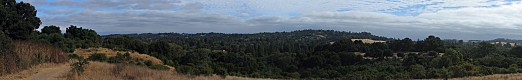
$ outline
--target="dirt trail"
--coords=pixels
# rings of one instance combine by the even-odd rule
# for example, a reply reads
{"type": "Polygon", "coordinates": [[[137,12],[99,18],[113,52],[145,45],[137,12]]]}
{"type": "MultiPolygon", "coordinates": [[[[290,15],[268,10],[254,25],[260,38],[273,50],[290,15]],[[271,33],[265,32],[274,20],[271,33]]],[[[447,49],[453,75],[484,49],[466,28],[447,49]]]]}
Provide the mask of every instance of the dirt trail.
{"type": "Polygon", "coordinates": [[[61,65],[54,67],[48,68],[44,68],[38,71],[39,72],[33,75],[23,79],[24,80],[57,80],[58,78],[59,77],[65,75],[66,72],[70,71],[71,67],[69,65],[65,64],[61,64],[61,65]]]}
{"type": "Polygon", "coordinates": [[[58,80],[65,79],[65,76],[68,71],[70,71],[71,67],[70,68],[69,64],[61,63],[63,64],[53,64],[43,63],[45,64],[41,64],[27,70],[21,71],[21,72],[3,76],[0,76],[0,80],[58,80]]]}

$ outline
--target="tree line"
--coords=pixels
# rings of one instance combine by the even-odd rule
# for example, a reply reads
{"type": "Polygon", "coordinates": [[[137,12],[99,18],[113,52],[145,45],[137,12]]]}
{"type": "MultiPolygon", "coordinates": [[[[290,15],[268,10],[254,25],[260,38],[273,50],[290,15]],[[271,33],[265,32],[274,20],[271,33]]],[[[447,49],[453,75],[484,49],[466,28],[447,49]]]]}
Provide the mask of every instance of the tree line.
{"type": "Polygon", "coordinates": [[[360,33],[332,31],[328,30],[303,30],[301,31],[248,34],[197,33],[199,34],[182,34],[174,33],[114,35],[106,36],[108,40],[112,39],[125,42],[120,44],[137,44],[149,47],[147,48],[139,48],[135,45],[126,45],[112,46],[112,48],[119,48],[125,50],[133,50],[152,55],[169,62],[168,64],[176,67],[178,72],[196,75],[208,75],[213,74],[267,78],[290,79],[363,79],[414,79],[437,78],[446,78],[497,74],[516,73],[520,72],[520,55],[522,47],[504,47],[485,42],[477,44],[471,44],[459,43],[448,45],[438,37],[429,35],[426,39],[414,41],[408,38],[400,39],[379,38],[378,36],[368,35],[355,35],[360,33]],[[388,41],[384,43],[375,43],[371,44],[360,41],[352,41],[353,38],[374,38],[388,41]],[[146,49],[163,49],[156,47],[157,43],[169,44],[170,50],[165,48],[161,51],[173,51],[171,52],[157,52],[146,49]],[[332,36],[330,35],[347,34],[340,36],[332,36]],[[360,53],[366,53],[361,56],[360,53]],[[319,34],[323,36],[316,36],[319,34]]]}
{"type": "MultiPolygon", "coordinates": [[[[210,75],[215,74],[225,76],[229,75],[236,76],[263,78],[290,79],[345,79],[354,80],[377,79],[410,79],[445,78],[499,74],[516,73],[521,72],[522,58],[522,47],[501,47],[485,42],[477,44],[445,44],[439,37],[429,36],[422,40],[414,41],[408,38],[400,39],[393,39],[380,36],[375,36],[367,32],[350,32],[327,30],[301,30],[289,32],[272,32],[249,34],[199,33],[195,34],[163,33],[154,34],[150,33],[140,34],[131,34],[100,36],[95,30],[74,26],[67,27],[62,33],[59,26],[44,26],[41,30],[37,31],[41,23],[33,6],[27,3],[20,2],[18,3],[14,0],[0,0],[0,21],[0,52],[3,57],[11,54],[13,50],[12,40],[28,40],[51,44],[67,52],[72,52],[77,48],[105,47],[117,50],[123,50],[134,51],[153,56],[162,60],[164,64],[176,67],[176,72],[194,75],[210,75]],[[373,44],[349,40],[357,38],[363,38],[388,41],[384,43],[373,43],[373,44]]],[[[110,59],[101,55],[93,60],[107,60],[114,63],[127,59],[123,53],[118,57],[110,59]]]]}

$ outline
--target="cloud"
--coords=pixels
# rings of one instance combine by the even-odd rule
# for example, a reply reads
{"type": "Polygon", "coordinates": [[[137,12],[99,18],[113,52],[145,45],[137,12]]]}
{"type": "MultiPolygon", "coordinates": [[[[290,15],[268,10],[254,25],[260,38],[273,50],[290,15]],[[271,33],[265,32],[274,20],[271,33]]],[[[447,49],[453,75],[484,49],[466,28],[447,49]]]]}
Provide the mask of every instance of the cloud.
{"type": "Polygon", "coordinates": [[[37,0],[28,2],[40,7],[40,8],[43,12],[51,15],[41,16],[44,25],[55,25],[62,26],[62,30],[71,25],[77,25],[83,27],[94,29],[103,34],[124,33],[142,33],[175,32],[186,33],[209,32],[240,33],[272,32],[277,31],[290,31],[302,29],[326,29],[348,31],[355,31],[359,32],[364,31],[371,32],[375,34],[389,37],[402,38],[406,37],[415,38],[424,38],[429,35],[436,35],[445,38],[472,39],[490,39],[499,37],[516,38],[522,35],[522,19],[522,5],[520,2],[491,1],[487,0],[476,0],[456,1],[434,0],[425,1],[421,0],[403,1],[363,0],[352,1],[348,0],[333,0],[327,1],[313,0],[309,2],[286,0],[265,0],[261,1],[255,0],[251,1],[237,0],[207,0],[197,1],[175,0],[92,0],[82,1],[66,0],[44,1],[37,0]],[[59,7],[55,9],[41,9],[42,6],[61,6],[66,8],[59,7]],[[51,16],[53,14],[69,14],[65,16],[51,16]],[[397,13],[405,10],[407,11],[404,16],[397,13]],[[483,6],[499,5],[494,7],[485,7],[483,6]],[[346,11],[337,11],[340,9],[349,9],[346,11]],[[408,16],[409,12],[417,14],[408,16]],[[299,14],[290,16],[287,14],[299,14]]]}

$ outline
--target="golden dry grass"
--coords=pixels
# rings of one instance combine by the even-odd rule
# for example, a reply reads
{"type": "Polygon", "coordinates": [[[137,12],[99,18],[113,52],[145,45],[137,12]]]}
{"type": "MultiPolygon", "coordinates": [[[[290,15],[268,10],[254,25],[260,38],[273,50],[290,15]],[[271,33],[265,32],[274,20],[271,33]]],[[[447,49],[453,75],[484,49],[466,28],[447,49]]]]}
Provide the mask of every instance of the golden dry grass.
{"type": "Polygon", "coordinates": [[[5,54],[2,54],[2,56],[0,56],[0,75],[4,75],[12,73],[15,73],[20,71],[31,67],[32,66],[42,63],[50,62],[55,63],[62,63],[67,61],[68,60],[67,55],[66,53],[62,52],[62,50],[49,44],[35,42],[29,41],[13,41],[14,47],[14,52],[5,54]]]}
{"type": "Polygon", "coordinates": [[[453,78],[449,80],[522,80],[522,73],[518,73],[520,74],[496,74],[492,75],[480,76],[469,77],[459,78],[453,78]]]}
{"type": "MultiPolygon", "coordinates": [[[[91,54],[98,53],[106,54],[108,57],[112,57],[117,55],[119,53],[123,54],[128,52],[126,51],[116,51],[111,49],[105,48],[89,48],[87,49],[76,49],[74,52],[74,53],[80,55],[85,57],[83,58],[88,58],[91,54]]],[[[149,60],[153,62],[153,64],[163,64],[163,62],[159,59],[152,56],[150,56],[146,54],[141,54],[137,52],[129,52],[129,53],[133,59],[138,59],[149,60]]]]}
{"type": "MultiPolygon", "coordinates": [[[[218,76],[192,76],[180,74],[175,73],[171,71],[157,70],[150,69],[146,67],[130,65],[118,64],[111,64],[99,62],[92,62],[85,67],[86,71],[81,75],[80,76],[69,73],[67,78],[73,80],[256,80],[256,79],[252,78],[232,77],[225,77],[225,78],[218,76]]],[[[261,80],[262,79],[258,79],[257,80],[261,80]]]]}
{"type": "MultiPolygon", "coordinates": [[[[45,63],[37,65],[36,65],[28,69],[11,74],[0,76],[0,80],[14,80],[27,79],[36,74],[41,72],[41,71],[45,69],[52,68],[59,66],[64,66],[68,67],[69,64],[67,63],[45,63]]],[[[63,69],[66,70],[68,69],[63,69]]],[[[53,72],[55,72],[54,70],[53,72]]]]}

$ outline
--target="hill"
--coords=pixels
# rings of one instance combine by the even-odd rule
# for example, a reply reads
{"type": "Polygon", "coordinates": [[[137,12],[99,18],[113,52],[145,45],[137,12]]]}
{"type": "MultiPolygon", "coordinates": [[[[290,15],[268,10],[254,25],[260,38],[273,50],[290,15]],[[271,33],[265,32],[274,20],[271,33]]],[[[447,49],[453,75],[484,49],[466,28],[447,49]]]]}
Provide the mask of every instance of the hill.
{"type": "Polygon", "coordinates": [[[86,71],[80,76],[72,75],[72,73],[68,73],[66,79],[79,80],[268,80],[266,79],[246,78],[240,77],[228,76],[224,77],[220,76],[192,76],[183,74],[175,73],[169,71],[159,70],[154,70],[149,68],[133,65],[115,64],[111,64],[99,62],[92,62],[84,68],[86,68],[86,71]]]}
{"type": "Polygon", "coordinates": [[[321,40],[327,40],[325,41],[332,40],[344,39],[359,38],[365,39],[384,40],[391,40],[393,39],[380,36],[375,36],[368,32],[347,32],[343,31],[325,30],[296,30],[298,31],[286,32],[266,32],[250,34],[246,34],[230,33],[231,34],[223,33],[198,33],[194,34],[182,33],[154,33],[132,34],[115,34],[103,36],[103,37],[126,36],[130,36],[143,41],[156,41],[164,39],[175,40],[174,42],[189,42],[194,39],[208,39],[219,40],[215,42],[232,41],[283,41],[287,40],[296,41],[321,40]]]}
{"type": "Polygon", "coordinates": [[[108,58],[109,57],[113,57],[118,55],[116,54],[122,54],[129,53],[132,58],[137,60],[138,59],[147,61],[148,60],[152,62],[154,64],[160,64],[160,65],[164,64],[162,60],[155,58],[157,57],[150,56],[146,54],[141,54],[134,51],[116,51],[111,49],[105,48],[90,48],[86,49],[77,49],[72,53],[80,55],[87,59],[90,55],[97,53],[106,54],[108,58]]]}

